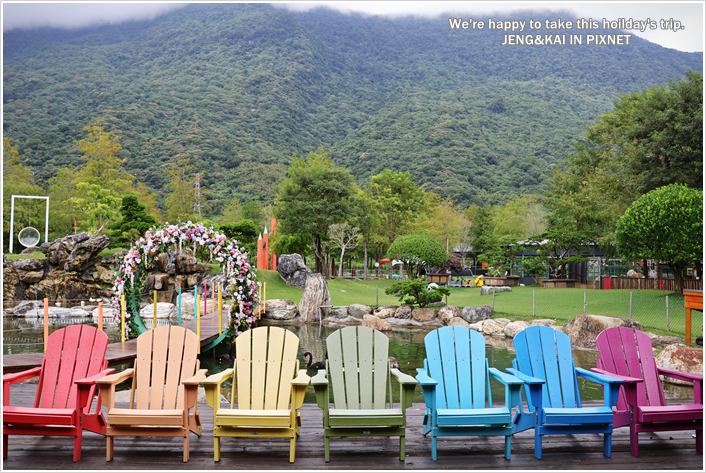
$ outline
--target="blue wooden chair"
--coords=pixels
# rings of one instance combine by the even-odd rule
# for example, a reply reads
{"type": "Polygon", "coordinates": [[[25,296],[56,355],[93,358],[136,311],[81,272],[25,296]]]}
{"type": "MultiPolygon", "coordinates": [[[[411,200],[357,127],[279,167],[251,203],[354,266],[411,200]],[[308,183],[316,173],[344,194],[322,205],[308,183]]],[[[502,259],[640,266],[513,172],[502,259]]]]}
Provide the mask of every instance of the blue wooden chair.
{"type": "Polygon", "coordinates": [[[514,337],[513,342],[517,358],[513,360],[513,367],[506,370],[523,381],[529,412],[525,412],[521,401],[513,425],[513,433],[523,431],[531,428],[535,428],[535,455],[539,460],[542,456],[542,436],[556,434],[604,433],[604,455],[610,458],[613,426],[613,415],[612,406],[616,405],[622,380],[605,375],[601,375],[575,366],[572,354],[570,338],[565,334],[543,326],[533,326],[525,329],[514,337]],[[604,395],[604,406],[596,407],[582,407],[578,385],[577,376],[602,384],[604,395]]]}
{"type": "Polygon", "coordinates": [[[426,335],[424,340],[426,352],[423,369],[418,369],[417,380],[422,387],[427,408],[424,416],[423,427],[424,436],[431,432],[432,450],[432,460],[437,461],[437,436],[505,435],[505,458],[510,460],[512,425],[511,407],[518,403],[523,382],[516,378],[489,367],[485,352],[485,339],[481,334],[465,327],[455,326],[448,326],[433,331],[426,335]],[[490,385],[491,376],[505,385],[505,407],[493,407],[490,385]]]}

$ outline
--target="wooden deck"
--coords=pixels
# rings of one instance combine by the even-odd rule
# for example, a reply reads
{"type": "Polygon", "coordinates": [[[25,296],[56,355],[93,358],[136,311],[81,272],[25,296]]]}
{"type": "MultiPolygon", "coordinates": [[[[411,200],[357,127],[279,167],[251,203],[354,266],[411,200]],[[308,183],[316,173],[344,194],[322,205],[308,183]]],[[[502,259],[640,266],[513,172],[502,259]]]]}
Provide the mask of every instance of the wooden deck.
{"type": "MultiPolygon", "coordinates": [[[[502,437],[440,437],[438,444],[438,461],[432,462],[430,452],[430,439],[421,433],[424,405],[415,403],[407,412],[406,460],[398,460],[399,438],[348,438],[331,440],[331,461],[325,464],[322,424],[322,411],[314,404],[305,404],[302,413],[301,437],[297,440],[295,464],[288,463],[289,443],[287,439],[249,439],[222,438],[222,461],[213,462],[212,411],[206,404],[199,404],[203,425],[203,434],[200,438],[191,433],[190,461],[182,463],[182,439],[159,437],[116,437],[114,461],[105,461],[106,438],[90,432],[84,432],[81,461],[72,463],[72,439],[59,437],[10,436],[8,457],[1,466],[6,470],[28,469],[35,470],[128,470],[183,470],[252,469],[261,470],[302,469],[306,470],[329,469],[347,470],[438,469],[472,470],[510,469],[649,470],[669,469],[703,471],[703,455],[696,453],[693,431],[641,434],[640,458],[633,458],[629,452],[628,427],[617,428],[613,436],[613,453],[611,459],[602,455],[602,436],[594,434],[546,436],[543,445],[543,460],[534,458],[533,430],[513,435],[511,460],[504,460],[504,442],[502,437]]],[[[11,402],[16,405],[31,405],[37,385],[24,384],[11,387],[11,402]]],[[[588,401],[586,405],[600,405],[600,401],[588,401]]]]}
{"type": "MultiPolygon", "coordinates": [[[[2,368],[3,374],[15,373],[40,366],[44,357],[44,353],[27,353],[23,354],[3,355],[3,364],[2,368]]],[[[131,363],[136,355],[136,338],[125,342],[109,343],[106,353],[106,358],[109,362],[109,366],[131,363]]],[[[200,329],[201,346],[205,346],[219,336],[218,327],[218,311],[201,316],[200,329]]],[[[197,328],[196,319],[182,322],[181,326],[189,329],[197,334],[197,328]]],[[[228,319],[225,313],[223,319],[224,326],[228,319]]]]}

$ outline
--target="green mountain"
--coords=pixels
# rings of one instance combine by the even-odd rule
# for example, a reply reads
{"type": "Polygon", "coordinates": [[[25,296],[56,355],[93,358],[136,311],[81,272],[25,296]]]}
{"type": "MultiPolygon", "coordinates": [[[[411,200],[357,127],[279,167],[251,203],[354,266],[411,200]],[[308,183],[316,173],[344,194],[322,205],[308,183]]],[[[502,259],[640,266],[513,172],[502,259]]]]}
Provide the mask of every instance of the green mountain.
{"type": "MultiPolygon", "coordinates": [[[[418,185],[466,205],[475,202],[501,203],[524,193],[544,193],[553,167],[559,163],[592,120],[611,109],[613,97],[681,78],[687,70],[702,70],[703,55],[666,49],[633,36],[629,46],[501,46],[504,32],[489,30],[452,30],[446,15],[433,19],[406,17],[392,19],[336,12],[325,8],[292,14],[264,4],[192,4],[153,20],[77,30],[44,29],[11,31],[3,36],[3,130],[18,145],[22,158],[42,181],[50,177],[61,167],[82,162],[73,141],[84,137],[83,128],[101,118],[120,137],[127,169],[155,192],[163,193],[167,182],[163,167],[177,154],[191,157],[205,174],[203,184],[213,192],[215,213],[232,197],[270,203],[274,198],[273,186],[283,176],[293,153],[301,155],[320,146],[332,150],[334,160],[347,166],[361,183],[385,168],[408,171],[418,185]]],[[[557,17],[573,18],[569,13],[555,12],[557,17]]]]}

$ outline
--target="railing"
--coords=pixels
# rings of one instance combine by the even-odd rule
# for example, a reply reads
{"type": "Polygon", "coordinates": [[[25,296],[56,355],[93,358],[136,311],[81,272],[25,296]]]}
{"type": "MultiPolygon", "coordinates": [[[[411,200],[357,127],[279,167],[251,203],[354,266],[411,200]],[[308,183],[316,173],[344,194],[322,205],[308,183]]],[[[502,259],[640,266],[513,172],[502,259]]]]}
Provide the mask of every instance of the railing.
{"type": "MultiPolygon", "coordinates": [[[[610,280],[610,289],[625,289],[634,290],[655,289],[669,291],[673,292],[676,291],[676,281],[672,279],[642,278],[634,278],[613,276],[609,278],[604,278],[610,280]]],[[[703,290],[703,282],[701,279],[697,280],[693,279],[686,279],[682,281],[684,289],[694,289],[703,290]]]]}

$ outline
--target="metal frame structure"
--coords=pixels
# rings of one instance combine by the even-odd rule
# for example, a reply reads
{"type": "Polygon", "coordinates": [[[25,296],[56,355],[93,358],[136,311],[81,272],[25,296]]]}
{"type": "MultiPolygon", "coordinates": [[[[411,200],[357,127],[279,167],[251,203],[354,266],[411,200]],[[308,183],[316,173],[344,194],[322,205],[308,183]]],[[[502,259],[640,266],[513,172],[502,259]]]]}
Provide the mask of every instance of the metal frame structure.
{"type": "Polygon", "coordinates": [[[13,251],[14,229],[14,218],[15,200],[16,198],[37,199],[45,199],[46,201],[45,233],[45,242],[49,241],[48,240],[48,233],[49,211],[49,196],[33,196],[15,195],[11,195],[11,210],[10,231],[9,252],[12,253],[13,251]]]}

